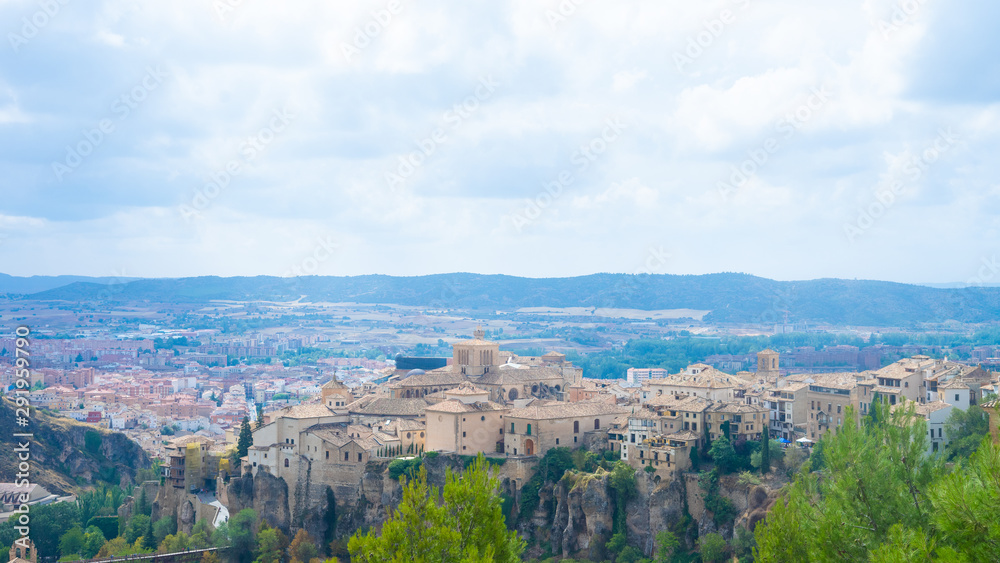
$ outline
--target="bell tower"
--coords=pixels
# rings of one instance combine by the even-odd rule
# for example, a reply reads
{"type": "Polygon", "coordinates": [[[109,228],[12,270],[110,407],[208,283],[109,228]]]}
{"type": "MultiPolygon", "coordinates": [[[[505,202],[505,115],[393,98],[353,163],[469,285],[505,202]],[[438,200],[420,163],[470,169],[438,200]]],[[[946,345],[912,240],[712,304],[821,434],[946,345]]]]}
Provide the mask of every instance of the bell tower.
{"type": "Polygon", "coordinates": [[[780,356],[778,352],[770,349],[765,349],[757,354],[757,375],[763,377],[768,380],[776,380],[779,375],[779,370],[780,364],[779,360],[780,356]]]}

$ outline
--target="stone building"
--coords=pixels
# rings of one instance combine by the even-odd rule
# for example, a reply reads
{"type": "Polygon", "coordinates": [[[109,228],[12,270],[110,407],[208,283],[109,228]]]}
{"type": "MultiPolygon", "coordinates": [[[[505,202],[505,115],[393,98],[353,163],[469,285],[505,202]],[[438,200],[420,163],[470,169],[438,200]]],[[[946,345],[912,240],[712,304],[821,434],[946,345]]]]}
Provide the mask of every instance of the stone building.
{"type": "Polygon", "coordinates": [[[604,444],[607,439],[607,431],[612,421],[618,416],[628,413],[630,409],[609,402],[601,401],[568,403],[535,401],[527,407],[511,409],[505,417],[504,432],[504,448],[507,455],[543,455],[551,448],[561,446],[573,448],[583,446],[590,442],[604,444]]]}

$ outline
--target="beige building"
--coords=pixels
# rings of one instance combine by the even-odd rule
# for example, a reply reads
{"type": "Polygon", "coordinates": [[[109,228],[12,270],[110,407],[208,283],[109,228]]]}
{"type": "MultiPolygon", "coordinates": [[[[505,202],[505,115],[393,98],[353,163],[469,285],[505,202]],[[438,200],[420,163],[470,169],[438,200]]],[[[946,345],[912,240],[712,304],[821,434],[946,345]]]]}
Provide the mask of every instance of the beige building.
{"type": "Polygon", "coordinates": [[[654,380],[649,380],[643,384],[641,394],[641,401],[644,405],[649,399],[661,396],[675,395],[700,397],[718,402],[727,402],[741,399],[745,390],[750,386],[750,382],[740,377],[722,372],[705,364],[692,364],[680,373],[670,375],[662,379],[654,380]]]}
{"type": "Polygon", "coordinates": [[[322,402],[331,410],[338,413],[344,413],[348,412],[347,406],[355,400],[349,388],[338,381],[335,377],[321,387],[321,394],[322,402]]]}
{"type": "Polygon", "coordinates": [[[787,440],[791,442],[806,436],[809,411],[809,384],[804,382],[791,382],[779,380],[779,386],[767,390],[761,403],[770,410],[770,426],[769,430],[771,438],[787,440]]]}
{"type": "Polygon", "coordinates": [[[454,452],[465,455],[488,454],[503,451],[504,435],[503,429],[504,415],[509,409],[497,403],[490,401],[488,391],[476,388],[471,383],[464,383],[457,388],[445,392],[445,400],[426,408],[426,421],[428,436],[426,442],[428,451],[454,452]]]}
{"type": "Polygon", "coordinates": [[[746,441],[756,441],[760,440],[761,433],[768,430],[769,409],[762,405],[750,405],[745,403],[730,402],[713,404],[705,413],[705,427],[711,440],[724,435],[723,429],[728,422],[729,437],[733,442],[746,441]]]}
{"type": "Polygon", "coordinates": [[[871,379],[863,379],[863,375],[852,373],[832,373],[830,374],[809,374],[804,381],[809,385],[807,395],[809,402],[807,428],[808,433],[807,438],[815,442],[820,440],[825,433],[840,427],[846,418],[848,407],[854,407],[855,419],[868,413],[871,403],[875,396],[876,382],[871,379]]]}
{"type": "Polygon", "coordinates": [[[592,434],[594,442],[603,444],[607,437],[607,431],[612,421],[618,416],[628,413],[629,409],[609,402],[600,401],[568,403],[534,401],[529,407],[511,409],[505,417],[504,436],[505,452],[509,455],[544,455],[550,448],[563,446],[573,448],[585,446],[585,434],[592,434]]]}
{"type": "Polygon", "coordinates": [[[637,470],[642,470],[653,474],[654,483],[669,482],[677,479],[679,475],[691,467],[690,451],[701,441],[701,437],[698,433],[681,431],[665,435],[659,435],[646,439],[641,442],[622,451],[621,459],[637,470]]]}

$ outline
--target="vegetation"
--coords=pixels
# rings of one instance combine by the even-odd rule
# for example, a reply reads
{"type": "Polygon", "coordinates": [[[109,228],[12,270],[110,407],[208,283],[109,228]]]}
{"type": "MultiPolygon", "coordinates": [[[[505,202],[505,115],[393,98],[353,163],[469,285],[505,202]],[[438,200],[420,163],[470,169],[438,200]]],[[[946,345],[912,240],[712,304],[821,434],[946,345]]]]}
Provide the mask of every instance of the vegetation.
{"type": "Polygon", "coordinates": [[[519,561],[525,545],[516,532],[507,529],[501,507],[502,501],[497,492],[500,481],[489,474],[489,465],[482,455],[460,476],[448,471],[440,505],[437,501],[438,489],[427,485],[426,468],[421,467],[416,477],[405,483],[401,503],[382,527],[380,536],[371,531],[366,534],[359,532],[352,537],[348,545],[352,562],[369,563],[422,561],[458,562],[463,561],[492,561],[513,563],[519,561]]]}
{"type": "Polygon", "coordinates": [[[989,430],[989,423],[988,414],[980,407],[976,405],[970,405],[966,411],[956,408],[952,410],[945,424],[944,430],[949,439],[946,449],[949,459],[962,458],[969,458],[976,450],[989,430]]]}
{"type": "Polygon", "coordinates": [[[821,443],[822,471],[811,471],[811,463],[806,463],[783,497],[756,530],[754,554],[757,561],[900,561],[996,561],[1000,545],[1000,451],[1000,445],[986,438],[969,460],[958,458],[955,467],[949,472],[940,456],[926,456],[927,428],[924,418],[915,415],[912,403],[891,411],[880,402],[872,403],[875,415],[852,424],[853,412],[836,434],[828,434],[821,443]]]}

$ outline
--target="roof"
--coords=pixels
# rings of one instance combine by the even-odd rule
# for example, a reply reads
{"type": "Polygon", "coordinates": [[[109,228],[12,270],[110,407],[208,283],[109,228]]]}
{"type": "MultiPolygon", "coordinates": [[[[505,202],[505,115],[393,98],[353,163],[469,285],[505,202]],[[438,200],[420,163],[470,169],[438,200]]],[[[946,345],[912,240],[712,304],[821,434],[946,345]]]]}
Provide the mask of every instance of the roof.
{"type": "Polygon", "coordinates": [[[445,367],[422,373],[411,375],[392,384],[391,387],[395,388],[406,387],[420,387],[446,385],[457,385],[468,381],[467,377],[452,369],[450,365],[445,367]]]}
{"type": "Polygon", "coordinates": [[[630,410],[611,403],[602,401],[584,401],[572,403],[554,402],[544,403],[537,401],[529,406],[509,411],[507,418],[535,419],[533,420],[571,418],[601,415],[617,415],[626,413],[630,410]]]}
{"type": "Polygon", "coordinates": [[[477,388],[472,383],[465,381],[455,388],[445,391],[447,395],[474,395],[489,394],[487,390],[477,388]]]}
{"type": "Polygon", "coordinates": [[[750,405],[745,403],[735,402],[726,402],[713,405],[708,410],[712,412],[741,414],[746,413],[748,414],[764,412],[768,411],[768,409],[761,405],[750,405]]]}
{"type": "Polygon", "coordinates": [[[459,413],[470,412],[493,411],[505,410],[505,407],[492,401],[465,403],[455,399],[449,399],[427,407],[425,411],[432,412],[459,413]]]}
{"type": "Polygon", "coordinates": [[[279,418],[287,418],[300,419],[315,418],[333,416],[337,416],[337,413],[328,408],[325,404],[319,403],[312,403],[310,404],[303,404],[290,407],[287,409],[277,412],[272,415],[272,420],[279,418]]]}
{"type": "Polygon", "coordinates": [[[700,412],[708,408],[713,403],[706,398],[695,396],[676,396],[672,394],[664,394],[666,395],[652,397],[645,402],[648,405],[664,409],[692,412],[700,412]]]}
{"type": "Polygon", "coordinates": [[[361,408],[351,408],[349,412],[357,414],[379,416],[420,416],[428,406],[428,402],[421,398],[398,399],[382,398],[377,398],[361,408]]]}

